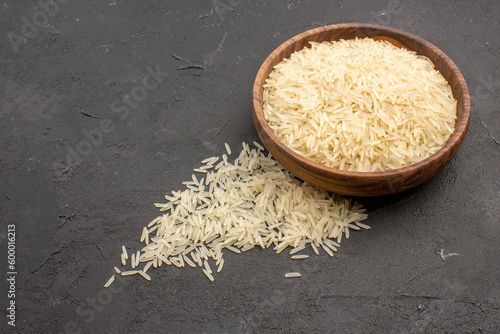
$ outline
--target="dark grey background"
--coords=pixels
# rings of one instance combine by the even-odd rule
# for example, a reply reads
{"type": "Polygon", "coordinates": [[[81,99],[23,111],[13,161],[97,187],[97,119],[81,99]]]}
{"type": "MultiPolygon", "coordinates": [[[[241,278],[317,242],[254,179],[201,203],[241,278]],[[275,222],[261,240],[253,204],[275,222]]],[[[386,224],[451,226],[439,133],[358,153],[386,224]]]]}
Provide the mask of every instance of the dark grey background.
{"type": "Polygon", "coordinates": [[[13,331],[6,323],[7,224],[17,225],[17,332],[22,333],[391,333],[496,333],[500,330],[499,113],[500,72],[499,1],[254,1],[228,0],[206,1],[66,1],[44,19],[37,1],[5,1],[0,4],[0,138],[0,197],[2,285],[0,333],[13,331]],[[241,255],[226,254],[226,266],[211,284],[200,270],[165,268],[150,271],[152,283],[136,277],[118,280],[106,291],[102,286],[113,273],[112,267],[120,262],[121,244],[137,250],[142,227],[159,214],[152,204],[161,200],[164,194],[179,188],[203,158],[224,153],[224,141],[238,151],[242,141],[258,140],[251,116],[251,89],[257,70],[269,53],[288,38],[316,26],[346,22],[382,23],[417,34],[445,51],[456,63],[467,80],[473,99],[473,114],[467,138],[451,164],[426,184],[400,195],[359,200],[368,207],[370,231],[352,234],[333,259],[323,254],[301,262],[292,262],[287,255],[257,249],[241,255]],[[127,114],[112,112],[113,102],[138,91],[148,67],[170,73],[127,114]],[[89,142],[84,132],[96,133],[104,119],[114,128],[89,142]],[[24,42],[16,42],[34,21],[39,25],[24,42]],[[304,275],[301,279],[283,279],[283,273],[298,270],[304,275]]]}

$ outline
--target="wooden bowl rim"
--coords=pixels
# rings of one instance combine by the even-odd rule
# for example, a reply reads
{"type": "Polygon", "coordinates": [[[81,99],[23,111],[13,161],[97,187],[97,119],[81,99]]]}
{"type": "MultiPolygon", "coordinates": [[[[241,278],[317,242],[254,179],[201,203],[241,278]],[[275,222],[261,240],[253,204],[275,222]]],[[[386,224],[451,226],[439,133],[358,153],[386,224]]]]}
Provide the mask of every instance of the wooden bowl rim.
{"type": "Polygon", "coordinates": [[[460,146],[464,139],[470,122],[470,97],[467,85],[462,74],[454,62],[442,51],[431,43],[418,36],[393,27],[374,24],[354,23],[345,23],[341,24],[335,24],[318,27],[299,34],[287,40],[274,50],[266,59],[260,67],[253,85],[252,98],[253,112],[260,116],[266,122],[260,122],[262,129],[274,142],[278,146],[290,156],[313,169],[315,173],[327,174],[340,176],[343,178],[361,178],[374,181],[413,173],[435,162],[444,159],[449,152],[454,150],[456,146],[460,146]],[[456,78],[458,85],[458,90],[462,92],[462,103],[463,109],[461,115],[457,115],[454,131],[444,146],[435,153],[423,160],[414,164],[400,168],[392,170],[377,172],[368,172],[346,171],[329,167],[309,159],[297,153],[284,144],[274,133],[265,119],[263,111],[263,85],[268,77],[263,75],[274,59],[279,57],[282,52],[299,41],[316,34],[322,33],[328,31],[335,30],[354,29],[352,28],[365,29],[373,29],[380,30],[382,37],[384,32],[387,32],[403,36],[416,42],[422,44],[425,48],[430,49],[445,63],[450,67],[452,73],[456,78]]]}

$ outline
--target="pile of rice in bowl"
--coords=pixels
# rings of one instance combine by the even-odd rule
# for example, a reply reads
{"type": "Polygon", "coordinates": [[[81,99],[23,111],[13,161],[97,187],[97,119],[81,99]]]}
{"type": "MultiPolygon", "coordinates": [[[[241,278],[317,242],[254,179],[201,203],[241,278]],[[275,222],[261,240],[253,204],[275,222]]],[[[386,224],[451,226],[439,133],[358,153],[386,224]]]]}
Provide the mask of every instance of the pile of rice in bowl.
{"type": "Polygon", "coordinates": [[[363,172],[376,172],[396,169],[416,163],[437,152],[448,140],[454,129],[456,117],[456,103],[449,85],[430,60],[411,51],[397,47],[386,41],[365,38],[331,42],[311,43],[310,47],[296,52],[275,66],[264,86],[263,101],[264,115],[275,135],[285,144],[299,154],[321,164],[340,170],[363,172]]]}

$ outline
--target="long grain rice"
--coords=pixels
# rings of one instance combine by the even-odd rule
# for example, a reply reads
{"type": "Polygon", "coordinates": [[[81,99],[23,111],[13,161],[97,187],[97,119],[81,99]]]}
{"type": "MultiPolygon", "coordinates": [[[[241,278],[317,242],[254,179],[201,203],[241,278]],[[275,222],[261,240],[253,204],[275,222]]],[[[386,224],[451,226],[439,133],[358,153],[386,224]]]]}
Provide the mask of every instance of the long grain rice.
{"type": "Polygon", "coordinates": [[[358,222],[356,222],[356,225],[364,229],[371,229],[371,227],[365,224],[358,222]]]}
{"type": "Polygon", "coordinates": [[[326,253],[332,257],[334,256],[334,254],[331,249],[324,244],[322,244],[322,247],[326,253]]]}
{"type": "Polygon", "coordinates": [[[226,142],[225,144],[225,148],[227,152],[228,155],[231,155],[232,151],[231,153],[231,149],[230,147],[226,142]]]}
{"type": "Polygon", "coordinates": [[[453,131],[456,117],[456,103],[449,85],[430,60],[411,51],[397,47],[388,42],[367,38],[318,43],[312,42],[310,46],[296,52],[275,66],[264,86],[264,114],[272,130],[281,141],[296,152],[309,159],[333,168],[350,171],[371,172],[390,170],[414,164],[437,152],[446,142],[453,131]]]}
{"type": "Polygon", "coordinates": [[[147,272],[147,271],[151,266],[153,263],[151,260],[150,262],[149,262],[144,266],[143,271],[143,272],[147,272]]]}
{"type": "Polygon", "coordinates": [[[137,251],[136,255],[135,253],[135,266],[138,266],[140,261],[140,251],[137,251]]]}
{"type": "Polygon", "coordinates": [[[182,255],[183,258],[186,263],[191,267],[196,267],[196,263],[195,265],[186,255],[182,255]]]}
{"type": "Polygon", "coordinates": [[[289,253],[291,255],[292,255],[304,249],[305,247],[305,245],[303,245],[292,249],[289,253]]]}
{"type": "MultiPolygon", "coordinates": [[[[135,269],[141,262],[147,262],[142,270],[121,271],[122,276],[138,274],[149,280],[150,276],[146,273],[150,267],[160,267],[163,263],[180,267],[198,265],[210,280],[214,280],[213,273],[208,260],[213,259],[219,273],[224,265],[222,249],[227,249],[235,253],[240,253],[258,246],[265,248],[272,247],[278,253],[290,247],[292,255],[304,249],[309,243],[315,253],[319,254],[317,247],[321,246],[330,256],[336,251],[343,234],[348,233],[350,225],[366,229],[367,225],[358,223],[368,217],[360,205],[349,200],[314,187],[295,178],[275,161],[270,155],[265,155],[262,147],[251,148],[244,142],[243,148],[233,164],[223,157],[219,171],[207,173],[207,178],[199,180],[193,175],[190,181],[184,182],[186,190],[173,192],[165,196],[167,203],[155,203],[162,214],[149,223],[140,236],[144,246],[140,251],[131,254],[131,268],[135,269]]],[[[123,245],[121,254],[122,264],[126,264],[127,249],[123,245]]],[[[218,156],[203,160],[208,165],[218,162],[218,156]]],[[[291,259],[305,259],[309,255],[294,255],[291,259]]],[[[295,277],[297,273],[288,273],[295,277]]]]}
{"type": "Polygon", "coordinates": [[[128,253],[126,248],[123,244],[122,248],[122,252],[123,252],[124,259],[128,259],[128,253]]]}
{"type": "Polygon", "coordinates": [[[129,271],[122,271],[121,274],[122,276],[126,276],[133,275],[137,274],[139,272],[136,270],[131,270],[129,271]]]}
{"type": "Polygon", "coordinates": [[[151,279],[150,275],[149,275],[145,272],[141,270],[139,270],[138,273],[144,278],[149,281],[151,281],[151,279]]]}
{"type": "Polygon", "coordinates": [[[136,253],[132,253],[130,261],[131,263],[131,267],[134,268],[136,267],[135,254],[136,253]]]}
{"type": "Polygon", "coordinates": [[[224,259],[221,258],[219,263],[216,265],[218,265],[217,272],[220,272],[222,270],[224,263],[224,259]]]}
{"type": "Polygon", "coordinates": [[[209,281],[214,281],[214,278],[212,274],[205,269],[202,270],[205,275],[211,280],[209,281]]]}
{"type": "Polygon", "coordinates": [[[204,262],[204,266],[206,270],[210,273],[212,273],[212,271],[210,267],[208,262],[205,260],[204,262]]]}
{"type": "Polygon", "coordinates": [[[296,278],[301,277],[301,274],[298,272],[289,272],[291,273],[286,273],[285,276],[287,278],[296,278]]]}
{"type": "Polygon", "coordinates": [[[104,287],[105,288],[109,287],[113,282],[115,279],[115,275],[112,275],[105,284],[104,287]]]}

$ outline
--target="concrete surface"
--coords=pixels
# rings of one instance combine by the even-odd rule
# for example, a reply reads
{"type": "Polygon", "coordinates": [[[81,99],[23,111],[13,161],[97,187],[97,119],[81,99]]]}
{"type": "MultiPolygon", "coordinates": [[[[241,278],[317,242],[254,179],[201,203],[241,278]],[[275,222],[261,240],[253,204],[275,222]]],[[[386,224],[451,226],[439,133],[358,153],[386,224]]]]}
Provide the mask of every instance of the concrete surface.
{"type": "Polygon", "coordinates": [[[0,197],[2,290],[0,300],[2,315],[0,333],[455,333],[498,333],[500,329],[499,168],[500,38],[498,32],[500,1],[255,1],[227,0],[205,1],[61,1],[58,7],[43,8],[37,1],[5,1],[0,4],[0,137],[0,197]],[[152,205],[172,190],[178,190],[201,159],[224,152],[224,141],[236,149],[241,142],[257,140],[250,109],[251,87],[260,64],[273,49],[292,36],[319,25],[343,22],[366,22],[386,24],[417,34],[438,46],[454,60],[466,78],[473,98],[473,114],[469,132],[460,152],[441,173],[424,185],[400,195],[359,200],[367,206],[372,230],[351,235],[333,259],[324,254],[299,263],[270,251],[254,250],[242,255],[227,254],[226,265],[213,284],[199,270],[163,268],[151,271],[152,283],[135,277],[117,280],[107,291],[102,288],[120,260],[120,245],[137,250],[142,227],[159,213],[152,205]],[[8,225],[15,225],[15,298],[8,297],[8,225]],[[7,324],[11,299],[15,301],[15,328],[7,324]],[[283,273],[294,270],[304,273],[301,279],[284,280],[283,273]],[[149,73],[148,90],[140,88],[149,73]]]}

